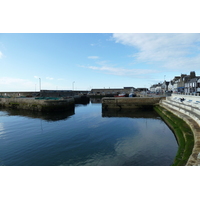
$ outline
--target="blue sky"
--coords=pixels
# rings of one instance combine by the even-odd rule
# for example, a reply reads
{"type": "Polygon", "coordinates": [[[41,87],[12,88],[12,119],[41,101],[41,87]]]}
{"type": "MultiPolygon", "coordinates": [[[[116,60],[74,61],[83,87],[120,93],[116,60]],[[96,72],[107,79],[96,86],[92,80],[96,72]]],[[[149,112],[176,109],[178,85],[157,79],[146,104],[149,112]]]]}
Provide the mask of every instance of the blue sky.
{"type": "Polygon", "coordinates": [[[182,74],[188,74],[192,71],[196,71],[196,74],[200,76],[200,34],[196,33],[156,33],[158,34],[150,33],[120,33],[116,34],[108,33],[23,33],[2,33],[0,36],[0,91],[32,91],[39,90],[39,77],[41,80],[41,89],[47,89],[70,90],[74,87],[75,90],[89,90],[93,88],[119,88],[131,86],[136,87],[150,87],[150,85],[161,82],[165,79],[170,81],[175,76],[182,74]]]}
{"type": "MultiPolygon", "coordinates": [[[[188,74],[193,70],[200,76],[200,48],[199,4],[197,0],[184,1],[180,0],[142,0],[138,1],[134,0],[113,1],[109,0],[81,0],[69,1],[59,0],[55,1],[39,0],[19,1],[9,0],[2,0],[0,6],[0,91],[34,91],[39,89],[39,77],[42,81],[42,89],[71,89],[75,80],[74,88],[78,90],[84,89],[132,86],[137,87],[146,87],[164,80],[169,80],[182,73],[188,74]],[[92,33],[90,34],[68,34],[70,33],[92,33]],[[47,33],[67,33],[65,34],[45,34],[47,33]]],[[[98,169],[98,174],[91,169],[85,173],[85,169],[78,174],[80,184],[76,185],[70,194],[73,198],[80,186],[80,191],[86,191],[82,183],[96,183],[91,186],[93,191],[98,192],[97,188],[102,187],[102,181],[105,186],[105,173],[108,181],[110,191],[116,191],[117,187],[121,193],[109,193],[111,199],[125,197],[129,198],[131,189],[127,190],[128,184],[123,188],[119,181],[115,181],[117,172],[117,180],[129,183],[123,178],[132,175],[137,185],[134,195],[140,197],[144,187],[144,180],[140,188],[141,176],[145,171],[141,168],[133,171],[132,168],[120,171],[113,168],[107,174],[108,168],[98,169]],[[87,180],[81,175],[87,174],[87,180]],[[88,176],[92,172],[96,176],[88,176]]],[[[159,173],[159,169],[148,168],[144,177],[148,180],[145,184],[147,191],[147,199],[155,187],[164,192],[169,182],[156,185],[163,180],[163,170],[161,171],[162,176],[154,176],[159,173]],[[147,177],[152,174],[154,180],[152,185],[152,177],[147,177]]],[[[56,196],[66,194],[59,191],[51,183],[42,181],[41,183],[54,191],[56,196]]],[[[75,172],[70,171],[67,178],[73,183],[77,168],[75,172]]],[[[20,173],[13,172],[11,177],[20,174],[21,183],[27,182],[20,173]]],[[[54,179],[56,183],[61,183],[60,188],[66,183],[61,180],[54,179]]],[[[170,173],[176,176],[180,173],[181,178],[180,168],[174,174],[174,168],[170,173]]],[[[87,194],[87,199],[94,199],[94,193],[87,194]]],[[[190,176],[192,172],[195,178],[197,172],[189,170],[190,176]]],[[[171,179],[166,172],[165,180],[171,179]]],[[[159,195],[154,195],[154,199],[160,199],[159,195]]],[[[39,170],[36,174],[43,178],[39,170]]],[[[7,173],[2,174],[7,181],[7,173]]],[[[3,190],[5,195],[9,195],[7,190],[3,190]]],[[[31,180],[31,184],[35,187],[35,182],[31,180]]],[[[185,177],[181,183],[185,184],[185,177]]],[[[191,189],[198,185],[193,184],[191,189]]],[[[57,178],[58,172],[54,171],[57,178]]],[[[34,172],[31,178],[35,178],[34,172]]],[[[84,193],[80,193],[80,199],[84,193]]],[[[50,174],[54,176],[51,169],[50,174]]],[[[179,184],[181,190],[183,185],[179,184]]],[[[17,189],[15,184],[13,188],[17,189]]],[[[18,182],[19,178],[15,177],[18,182]]],[[[45,176],[44,180],[48,180],[45,176]]]]}

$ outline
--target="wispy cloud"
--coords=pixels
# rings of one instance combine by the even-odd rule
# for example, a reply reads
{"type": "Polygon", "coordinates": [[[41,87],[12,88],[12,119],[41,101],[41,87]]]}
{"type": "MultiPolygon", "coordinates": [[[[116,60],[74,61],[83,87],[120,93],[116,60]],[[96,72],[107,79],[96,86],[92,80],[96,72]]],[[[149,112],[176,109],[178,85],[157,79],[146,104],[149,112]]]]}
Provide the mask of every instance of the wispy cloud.
{"type": "Polygon", "coordinates": [[[120,76],[129,76],[137,78],[141,78],[142,76],[146,76],[151,73],[158,73],[158,71],[153,69],[132,69],[120,68],[109,66],[103,65],[105,66],[82,66],[82,67],[94,70],[101,71],[107,74],[110,74],[120,76]]]}
{"type": "Polygon", "coordinates": [[[38,79],[39,77],[38,76],[34,76],[34,78],[38,79]]]}
{"type": "Polygon", "coordinates": [[[47,80],[53,80],[55,78],[50,77],[46,77],[47,80]]]}
{"type": "Polygon", "coordinates": [[[88,56],[88,59],[99,59],[99,56],[88,56]]]}
{"type": "MultiPolygon", "coordinates": [[[[35,91],[35,89],[39,90],[39,88],[38,81],[33,81],[25,79],[9,77],[0,77],[0,84],[2,87],[1,91],[35,91]],[[11,87],[12,89],[12,90],[10,89],[11,87]]],[[[41,83],[42,89],[50,89],[55,88],[55,85],[50,82],[43,80],[41,83]]],[[[38,76],[34,76],[35,78],[38,76]]]]}
{"type": "Polygon", "coordinates": [[[101,40],[99,40],[95,43],[91,43],[90,45],[93,46],[101,46],[101,40]]]}
{"type": "Polygon", "coordinates": [[[4,85],[17,83],[21,83],[26,81],[27,80],[17,78],[3,77],[1,78],[0,79],[0,84],[4,85]]]}
{"type": "Polygon", "coordinates": [[[194,70],[199,68],[200,64],[200,34],[195,33],[189,34],[188,33],[182,34],[154,34],[150,33],[138,34],[134,34],[128,33],[130,34],[113,34],[113,37],[116,43],[120,43],[124,45],[128,45],[133,47],[137,50],[132,56],[139,62],[144,62],[158,64],[162,67],[168,69],[188,69],[188,70],[192,68],[194,70]]]}
{"type": "Polygon", "coordinates": [[[6,88],[12,88],[13,91],[17,89],[17,90],[20,89],[21,91],[30,90],[34,90],[35,85],[36,84],[28,80],[24,79],[17,78],[7,77],[1,77],[0,80],[0,85],[2,85],[2,89],[3,91],[7,90],[11,90],[6,88]]]}
{"type": "Polygon", "coordinates": [[[3,56],[3,54],[0,50],[0,60],[3,56]]]}

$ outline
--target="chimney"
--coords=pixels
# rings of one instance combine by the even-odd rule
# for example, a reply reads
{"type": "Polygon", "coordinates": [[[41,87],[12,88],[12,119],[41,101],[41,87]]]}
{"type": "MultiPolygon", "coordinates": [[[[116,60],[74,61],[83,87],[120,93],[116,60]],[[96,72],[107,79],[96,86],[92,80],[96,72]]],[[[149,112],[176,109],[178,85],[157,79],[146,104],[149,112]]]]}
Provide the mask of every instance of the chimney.
{"type": "Polygon", "coordinates": [[[190,73],[190,77],[191,79],[196,77],[195,71],[191,71],[190,73]]]}

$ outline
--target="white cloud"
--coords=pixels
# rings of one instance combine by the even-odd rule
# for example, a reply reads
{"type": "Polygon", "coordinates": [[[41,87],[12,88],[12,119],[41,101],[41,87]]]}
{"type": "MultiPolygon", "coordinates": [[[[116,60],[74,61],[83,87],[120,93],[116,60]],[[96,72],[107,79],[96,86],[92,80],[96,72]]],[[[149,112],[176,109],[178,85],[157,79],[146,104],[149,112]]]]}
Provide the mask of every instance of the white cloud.
{"type": "Polygon", "coordinates": [[[33,90],[34,92],[35,88],[35,83],[32,82],[28,80],[24,79],[15,78],[7,77],[1,77],[0,80],[0,84],[2,87],[2,91],[12,91],[10,90],[14,91],[19,90],[24,91],[28,90],[27,91],[33,90]]]}
{"type": "Polygon", "coordinates": [[[21,83],[27,81],[23,79],[13,78],[7,77],[3,77],[1,78],[0,79],[0,84],[5,85],[10,84],[21,83]]]}
{"type": "Polygon", "coordinates": [[[47,80],[53,80],[55,78],[50,77],[46,77],[47,80]]]}
{"type": "Polygon", "coordinates": [[[120,76],[129,76],[139,78],[141,78],[141,76],[145,76],[151,73],[156,73],[159,71],[152,69],[130,69],[120,68],[109,66],[103,65],[105,66],[96,67],[98,66],[91,66],[87,67],[83,66],[81,67],[88,68],[94,70],[101,71],[106,72],[104,73],[120,76]]]}
{"type": "Polygon", "coordinates": [[[34,78],[38,79],[39,77],[38,76],[34,76],[34,78]]]}
{"type": "Polygon", "coordinates": [[[88,59],[99,59],[99,57],[97,56],[88,56],[88,59]]]}
{"type": "Polygon", "coordinates": [[[101,41],[99,39],[96,43],[92,43],[89,45],[94,46],[101,46],[101,41]]]}
{"type": "Polygon", "coordinates": [[[3,54],[0,50],[0,60],[3,56],[3,54]]]}
{"type": "Polygon", "coordinates": [[[200,34],[194,33],[190,34],[186,33],[182,34],[155,34],[149,33],[139,34],[133,34],[130,33],[126,34],[113,34],[113,37],[116,43],[120,43],[124,45],[128,45],[133,47],[138,51],[132,55],[138,62],[159,63],[161,63],[161,67],[172,69],[176,68],[177,69],[183,69],[181,68],[190,69],[197,69],[200,65],[200,34]]]}
{"type": "MultiPolygon", "coordinates": [[[[25,79],[16,78],[8,77],[0,77],[1,92],[2,91],[32,91],[39,90],[39,87],[38,80],[34,81],[32,81],[25,79]]],[[[55,88],[55,85],[48,82],[43,81],[43,79],[41,79],[41,89],[50,89],[55,88]]],[[[36,75],[35,77],[37,77],[36,75]]]]}

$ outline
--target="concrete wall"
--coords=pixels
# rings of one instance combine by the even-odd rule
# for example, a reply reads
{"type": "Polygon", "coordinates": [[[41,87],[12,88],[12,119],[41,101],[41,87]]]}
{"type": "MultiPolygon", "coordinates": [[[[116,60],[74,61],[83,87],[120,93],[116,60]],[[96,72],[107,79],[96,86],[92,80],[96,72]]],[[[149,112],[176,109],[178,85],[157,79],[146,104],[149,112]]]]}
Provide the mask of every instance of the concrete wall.
{"type": "Polygon", "coordinates": [[[28,96],[35,97],[39,95],[41,93],[39,92],[35,92],[31,91],[29,92],[0,92],[0,96],[9,97],[15,97],[26,96],[24,97],[28,96]]]}
{"type": "Polygon", "coordinates": [[[200,165],[200,103],[194,103],[199,100],[200,102],[200,97],[191,96],[185,95],[172,95],[171,97],[167,97],[167,99],[165,100],[160,101],[160,105],[171,112],[175,115],[182,119],[189,125],[193,132],[194,138],[194,146],[193,151],[186,165],[189,166],[195,166],[200,165]],[[180,102],[179,97],[187,99],[183,102],[180,102]]]}
{"type": "Polygon", "coordinates": [[[58,111],[69,110],[74,108],[74,100],[73,98],[64,100],[37,100],[33,98],[0,98],[0,106],[2,107],[16,109],[20,109],[38,111],[58,111]]]}
{"type": "Polygon", "coordinates": [[[133,92],[133,88],[131,87],[126,87],[122,88],[115,88],[111,89],[113,88],[109,89],[93,89],[92,88],[91,93],[96,94],[111,94],[115,95],[114,94],[122,93],[126,94],[125,93],[129,94],[129,93],[133,92]]]}
{"type": "Polygon", "coordinates": [[[40,90],[42,91],[37,91],[33,92],[35,91],[25,92],[0,92],[0,98],[1,96],[4,97],[18,97],[23,96],[28,97],[26,96],[30,97],[34,97],[38,96],[45,97],[68,97],[76,95],[79,95],[88,94],[89,91],[85,91],[84,89],[84,91],[80,90],[81,91],[75,90],[76,91],[68,90],[40,90]]]}
{"type": "Polygon", "coordinates": [[[181,98],[183,98],[187,100],[185,101],[192,100],[193,102],[197,101],[200,101],[200,96],[190,95],[186,95],[176,94],[172,94],[171,97],[166,97],[169,98],[173,99],[178,98],[176,99],[181,98]]]}
{"type": "MultiPolygon", "coordinates": [[[[166,101],[159,102],[162,104],[160,105],[166,105],[184,114],[189,116],[198,123],[199,127],[200,126],[200,97],[191,96],[187,96],[187,99],[186,99],[182,102],[179,100],[180,96],[174,95],[171,97],[167,97],[166,101]],[[198,102],[199,100],[199,103],[196,102],[198,102]]],[[[185,98],[184,94],[183,97],[181,94],[181,98],[185,98]]]]}
{"type": "Polygon", "coordinates": [[[104,97],[102,100],[102,108],[105,109],[126,109],[139,108],[143,107],[152,106],[156,104],[159,104],[159,101],[163,98],[159,97],[124,97],[104,97]]]}
{"type": "Polygon", "coordinates": [[[73,91],[71,90],[41,90],[40,92],[40,96],[43,97],[66,97],[73,96],[73,91]]]}

